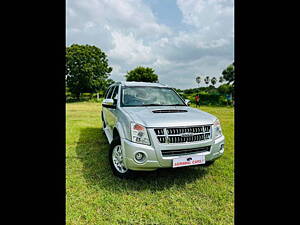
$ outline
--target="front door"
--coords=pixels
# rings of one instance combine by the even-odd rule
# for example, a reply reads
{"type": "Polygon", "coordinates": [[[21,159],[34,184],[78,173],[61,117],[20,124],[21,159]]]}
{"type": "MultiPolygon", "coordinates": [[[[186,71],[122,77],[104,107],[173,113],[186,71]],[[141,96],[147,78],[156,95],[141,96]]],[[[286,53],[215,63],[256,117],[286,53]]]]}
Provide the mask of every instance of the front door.
{"type": "MultiPolygon", "coordinates": [[[[109,125],[110,123],[111,118],[110,113],[110,106],[106,105],[107,104],[102,104],[103,119],[106,126],[106,129],[107,127],[109,131],[112,135],[112,132],[109,125]]],[[[111,99],[113,93],[115,88],[115,86],[113,86],[109,88],[105,96],[105,99],[111,99]]],[[[104,124],[103,125],[104,127],[104,124]]]]}
{"type": "Polygon", "coordinates": [[[115,87],[112,94],[111,99],[113,99],[114,103],[114,107],[112,107],[108,108],[108,119],[109,117],[108,121],[108,125],[110,129],[112,135],[113,129],[114,128],[117,121],[116,111],[117,109],[117,102],[119,90],[119,86],[115,86],[115,87]]]}

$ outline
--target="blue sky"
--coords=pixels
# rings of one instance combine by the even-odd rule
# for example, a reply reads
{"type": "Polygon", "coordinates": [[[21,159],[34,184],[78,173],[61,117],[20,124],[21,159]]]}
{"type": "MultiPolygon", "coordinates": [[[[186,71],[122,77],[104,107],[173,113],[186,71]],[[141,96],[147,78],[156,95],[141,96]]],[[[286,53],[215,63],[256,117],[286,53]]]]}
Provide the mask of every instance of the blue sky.
{"type": "Polygon", "coordinates": [[[67,34],[67,47],[74,43],[95,45],[103,50],[108,56],[109,64],[114,68],[110,77],[116,81],[122,81],[126,72],[131,70],[138,66],[145,66],[154,68],[159,77],[159,81],[170,86],[183,89],[197,87],[195,76],[214,76],[218,78],[221,74],[222,70],[234,60],[234,30],[233,26],[234,18],[233,0],[67,0],[67,34]]]}

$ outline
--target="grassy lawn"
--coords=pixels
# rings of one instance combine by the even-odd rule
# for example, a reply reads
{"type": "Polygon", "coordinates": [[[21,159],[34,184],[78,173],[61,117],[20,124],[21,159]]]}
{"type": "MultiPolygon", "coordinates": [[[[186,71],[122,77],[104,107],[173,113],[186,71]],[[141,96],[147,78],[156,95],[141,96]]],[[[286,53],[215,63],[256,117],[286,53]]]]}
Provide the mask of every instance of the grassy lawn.
{"type": "Polygon", "coordinates": [[[220,119],[225,139],[225,154],[210,167],[187,167],[172,169],[164,169],[153,172],[142,173],[140,177],[133,180],[122,180],[112,175],[108,160],[108,152],[109,146],[101,129],[102,125],[100,118],[101,103],[80,102],[80,103],[69,103],[65,106],[67,110],[66,121],[66,212],[67,224],[95,224],[99,225],[106,224],[206,224],[233,224],[234,210],[234,172],[233,168],[234,154],[234,109],[227,107],[200,107],[205,111],[211,113],[220,119]]]}

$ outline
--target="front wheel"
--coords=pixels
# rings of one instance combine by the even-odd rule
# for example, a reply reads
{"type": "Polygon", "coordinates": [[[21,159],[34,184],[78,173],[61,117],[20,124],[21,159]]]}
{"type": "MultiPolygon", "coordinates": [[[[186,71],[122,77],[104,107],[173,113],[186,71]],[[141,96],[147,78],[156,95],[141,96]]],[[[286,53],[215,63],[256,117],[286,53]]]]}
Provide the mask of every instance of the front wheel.
{"type": "Polygon", "coordinates": [[[203,165],[205,166],[209,166],[213,164],[214,164],[215,160],[210,160],[212,161],[208,161],[203,165]]]}
{"type": "Polygon", "coordinates": [[[113,140],[110,146],[109,157],[110,164],[113,174],[121,178],[128,178],[128,177],[132,176],[133,171],[130,170],[125,167],[124,161],[123,152],[121,144],[119,137],[118,139],[113,140]]]}

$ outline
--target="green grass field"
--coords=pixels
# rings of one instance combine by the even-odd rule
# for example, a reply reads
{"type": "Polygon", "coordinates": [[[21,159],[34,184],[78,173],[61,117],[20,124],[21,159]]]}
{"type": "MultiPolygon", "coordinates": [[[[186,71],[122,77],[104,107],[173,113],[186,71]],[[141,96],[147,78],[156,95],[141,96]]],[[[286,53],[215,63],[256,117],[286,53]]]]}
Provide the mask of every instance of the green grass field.
{"type": "Polygon", "coordinates": [[[234,109],[227,107],[200,107],[205,111],[211,113],[220,119],[225,139],[225,154],[210,167],[187,167],[172,169],[164,169],[152,172],[144,172],[134,180],[122,180],[112,175],[108,160],[108,152],[109,146],[101,129],[102,125],[100,118],[101,103],[80,102],[82,103],[67,103],[66,108],[66,219],[67,224],[87,224],[91,225],[114,224],[221,224],[233,224],[234,218],[234,109]]]}

